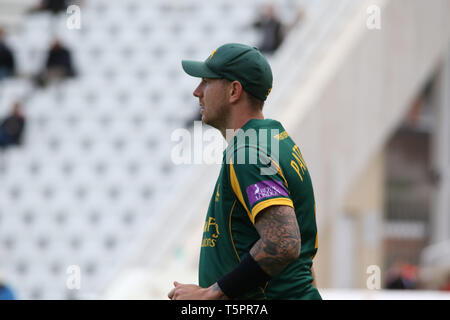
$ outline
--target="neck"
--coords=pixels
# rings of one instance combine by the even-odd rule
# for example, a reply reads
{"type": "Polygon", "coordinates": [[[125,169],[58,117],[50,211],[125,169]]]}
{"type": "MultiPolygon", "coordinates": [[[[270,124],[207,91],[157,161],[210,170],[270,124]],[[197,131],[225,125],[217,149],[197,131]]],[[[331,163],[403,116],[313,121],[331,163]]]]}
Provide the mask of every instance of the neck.
{"type": "Polygon", "coordinates": [[[224,138],[226,139],[227,143],[229,143],[235,134],[237,130],[241,128],[249,121],[253,119],[264,119],[264,116],[260,110],[259,112],[239,113],[234,117],[231,117],[229,122],[227,124],[226,128],[221,128],[219,129],[224,138]],[[229,133],[231,132],[232,134],[229,133]]]}

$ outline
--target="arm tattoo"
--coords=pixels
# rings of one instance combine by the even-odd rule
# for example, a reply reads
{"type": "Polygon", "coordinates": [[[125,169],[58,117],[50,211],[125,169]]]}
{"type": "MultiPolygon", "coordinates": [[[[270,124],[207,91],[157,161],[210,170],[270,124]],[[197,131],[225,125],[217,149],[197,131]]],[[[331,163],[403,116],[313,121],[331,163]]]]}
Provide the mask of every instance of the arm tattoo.
{"type": "Polygon", "coordinates": [[[260,236],[260,238],[254,245],[250,251],[250,253],[255,260],[266,273],[272,277],[276,275],[285,267],[299,257],[301,242],[300,233],[294,209],[288,206],[270,206],[258,214],[256,218],[255,226],[260,236]]]}

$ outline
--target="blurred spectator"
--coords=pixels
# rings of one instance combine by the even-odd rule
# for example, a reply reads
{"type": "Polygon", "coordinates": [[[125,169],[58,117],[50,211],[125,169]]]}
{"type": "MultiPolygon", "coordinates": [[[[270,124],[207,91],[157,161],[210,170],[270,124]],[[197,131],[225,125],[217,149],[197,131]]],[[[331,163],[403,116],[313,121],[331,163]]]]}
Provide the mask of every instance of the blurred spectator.
{"type": "Polygon", "coordinates": [[[433,81],[428,81],[428,82],[416,98],[413,100],[411,108],[406,116],[406,118],[403,125],[412,129],[418,129],[423,128],[424,122],[426,119],[427,108],[430,109],[430,105],[432,97],[433,81]]]}
{"type": "Polygon", "coordinates": [[[386,280],[386,289],[406,289],[410,290],[418,288],[418,268],[414,265],[407,263],[396,263],[388,272],[386,280]]]}
{"type": "Polygon", "coordinates": [[[74,71],[72,63],[71,52],[65,47],[61,43],[57,38],[53,43],[49,51],[49,52],[46,64],[46,68],[48,72],[57,74],[63,77],[71,77],[75,75],[75,71],[74,71]]]}
{"type": "Polygon", "coordinates": [[[35,7],[31,8],[28,13],[32,13],[44,11],[48,11],[54,14],[57,14],[61,12],[66,12],[67,8],[73,1],[69,0],[41,0],[39,4],[35,7]]]}
{"type": "Polygon", "coordinates": [[[259,30],[260,30],[262,38],[261,43],[257,46],[262,53],[271,54],[277,50],[283,41],[285,36],[299,21],[303,19],[304,15],[303,10],[300,9],[294,22],[289,26],[282,23],[276,12],[276,10],[273,4],[269,4],[264,7],[258,20],[252,25],[259,30]]]}
{"type": "Polygon", "coordinates": [[[45,67],[43,71],[37,76],[36,81],[37,85],[42,87],[53,81],[60,81],[70,77],[74,77],[76,73],[73,66],[72,60],[71,53],[68,48],[64,47],[60,41],[57,38],[52,44],[50,49],[48,55],[45,67]]]}
{"type": "Polygon", "coordinates": [[[446,282],[441,286],[440,290],[445,291],[449,291],[450,293],[450,272],[447,276],[446,282]]]}
{"type": "Polygon", "coordinates": [[[22,142],[22,136],[25,125],[25,118],[22,112],[20,103],[16,102],[13,106],[11,114],[1,121],[0,126],[0,148],[4,149],[13,145],[20,145],[22,142]]]}
{"type": "Polygon", "coordinates": [[[14,75],[15,71],[15,62],[13,53],[11,49],[7,45],[4,41],[4,30],[0,28],[0,81],[6,78],[14,75]]]}
{"type": "Polygon", "coordinates": [[[14,294],[11,288],[4,283],[4,280],[2,275],[0,271],[0,300],[14,300],[15,298],[14,294]]]}

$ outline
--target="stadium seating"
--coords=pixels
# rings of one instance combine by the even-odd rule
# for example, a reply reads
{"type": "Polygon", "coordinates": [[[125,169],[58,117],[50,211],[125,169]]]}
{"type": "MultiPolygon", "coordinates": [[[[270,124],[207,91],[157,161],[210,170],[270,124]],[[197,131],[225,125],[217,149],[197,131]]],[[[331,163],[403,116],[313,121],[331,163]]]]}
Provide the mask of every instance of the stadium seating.
{"type": "MultiPolygon", "coordinates": [[[[170,160],[171,143],[170,134],[173,129],[181,128],[198,113],[197,103],[191,96],[197,82],[182,72],[180,62],[182,58],[202,59],[219,45],[230,41],[256,44],[258,35],[250,26],[260,9],[262,1],[200,1],[194,0],[148,1],[142,0],[122,1],[88,0],[81,9],[81,29],[69,30],[66,25],[67,15],[53,16],[45,12],[26,16],[18,29],[8,35],[8,41],[16,53],[19,78],[0,83],[0,116],[4,116],[14,100],[24,100],[27,125],[23,146],[10,149],[0,155],[0,266],[20,299],[70,299],[95,297],[127,254],[137,238],[144,233],[184,174],[185,167],[174,166],[170,160]],[[79,77],[36,91],[26,78],[38,72],[45,61],[45,52],[55,36],[71,49],[79,77]],[[81,290],[71,290],[66,286],[68,266],[78,265],[82,270],[81,290]]],[[[288,20],[292,18],[293,1],[278,1],[280,14],[288,20]]],[[[315,6],[305,0],[305,6],[315,6]]]]}

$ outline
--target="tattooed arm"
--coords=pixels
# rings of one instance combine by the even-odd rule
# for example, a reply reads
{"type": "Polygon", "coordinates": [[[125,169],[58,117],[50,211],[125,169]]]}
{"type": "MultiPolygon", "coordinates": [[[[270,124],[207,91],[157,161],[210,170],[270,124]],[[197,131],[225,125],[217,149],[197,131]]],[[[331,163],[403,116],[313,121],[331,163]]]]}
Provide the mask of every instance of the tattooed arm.
{"type": "Polygon", "coordinates": [[[260,236],[260,238],[254,245],[250,251],[250,253],[254,259],[267,274],[273,277],[275,276],[290,263],[297,259],[300,253],[301,243],[300,233],[294,209],[288,206],[270,206],[259,213],[256,217],[255,226],[260,236]]]}
{"type": "MultiPolygon", "coordinates": [[[[301,243],[300,237],[300,233],[295,213],[293,208],[288,206],[272,206],[265,209],[258,214],[255,221],[255,226],[261,238],[252,246],[250,254],[262,270],[272,277],[276,276],[279,272],[299,256],[301,243]]],[[[200,288],[199,286],[190,284],[186,285],[175,282],[174,287],[168,295],[170,299],[228,299],[216,282],[208,288],[200,288]]]]}

